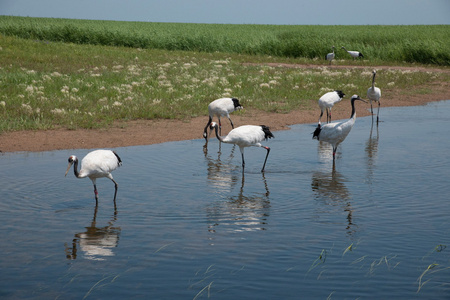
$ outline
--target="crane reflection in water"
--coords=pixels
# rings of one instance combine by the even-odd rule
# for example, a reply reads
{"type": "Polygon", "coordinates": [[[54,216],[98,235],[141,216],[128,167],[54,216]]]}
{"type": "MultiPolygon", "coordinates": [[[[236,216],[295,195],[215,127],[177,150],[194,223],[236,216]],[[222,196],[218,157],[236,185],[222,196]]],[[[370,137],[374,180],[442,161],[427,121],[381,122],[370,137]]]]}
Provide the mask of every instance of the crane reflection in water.
{"type": "Polygon", "coordinates": [[[121,231],[121,227],[115,227],[114,224],[117,220],[117,210],[115,210],[112,218],[108,223],[108,225],[101,227],[97,226],[97,217],[98,207],[96,204],[94,212],[93,218],[89,226],[86,227],[86,231],[78,233],[76,233],[70,247],[66,242],[65,246],[66,258],[72,260],[77,258],[80,250],[85,258],[91,260],[105,260],[106,257],[114,256],[113,249],[118,246],[119,238],[121,231]]]}
{"type": "Polygon", "coordinates": [[[355,232],[355,225],[353,221],[353,212],[354,210],[351,203],[352,196],[345,184],[346,178],[337,171],[334,164],[331,172],[327,171],[317,171],[312,173],[311,187],[316,199],[320,205],[319,218],[323,218],[325,213],[333,213],[337,207],[346,213],[346,229],[348,234],[351,235],[355,232]]]}
{"type": "MultiPolygon", "coordinates": [[[[261,230],[265,230],[268,218],[270,214],[270,201],[269,197],[270,193],[264,173],[262,173],[261,181],[257,180],[257,182],[262,182],[260,191],[246,192],[244,188],[245,186],[245,173],[240,173],[240,169],[230,164],[222,162],[221,157],[222,153],[219,150],[217,159],[212,158],[210,154],[204,153],[207,160],[208,172],[208,184],[217,191],[218,196],[223,195],[219,199],[208,205],[207,209],[208,221],[208,230],[213,233],[220,228],[234,232],[261,230]],[[240,187],[236,194],[236,188],[240,182],[240,187]]],[[[227,160],[233,157],[235,146],[233,146],[231,153],[227,160]]]]}

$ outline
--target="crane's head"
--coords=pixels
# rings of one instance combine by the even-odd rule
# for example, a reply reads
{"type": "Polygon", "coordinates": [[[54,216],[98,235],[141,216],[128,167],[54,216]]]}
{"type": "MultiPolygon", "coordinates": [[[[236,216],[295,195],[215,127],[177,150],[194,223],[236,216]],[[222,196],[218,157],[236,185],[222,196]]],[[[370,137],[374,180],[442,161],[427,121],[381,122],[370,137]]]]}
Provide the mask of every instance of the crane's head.
{"type": "Polygon", "coordinates": [[[215,122],[211,122],[210,127],[211,131],[212,130],[217,127],[218,127],[218,124],[215,122]]]}
{"type": "Polygon", "coordinates": [[[75,155],[71,155],[68,160],[68,165],[67,169],[65,173],[65,177],[66,176],[74,162],[78,160],[76,156],[75,155]]]}
{"type": "Polygon", "coordinates": [[[335,91],[339,96],[341,98],[345,97],[345,94],[340,90],[335,90],[335,91]]]}
{"type": "Polygon", "coordinates": [[[360,96],[355,94],[355,95],[352,96],[351,101],[354,102],[356,100],[360,100],[366,103],[367,103],[367,101],[361,98],[360,97],[360,96]]]}
{"type": "Polygon", "coordinates": [[[234,98],[232,98],[233,103],[235,110],[243,109],[243,107],[240,103],[238,99],[234,98]]]}

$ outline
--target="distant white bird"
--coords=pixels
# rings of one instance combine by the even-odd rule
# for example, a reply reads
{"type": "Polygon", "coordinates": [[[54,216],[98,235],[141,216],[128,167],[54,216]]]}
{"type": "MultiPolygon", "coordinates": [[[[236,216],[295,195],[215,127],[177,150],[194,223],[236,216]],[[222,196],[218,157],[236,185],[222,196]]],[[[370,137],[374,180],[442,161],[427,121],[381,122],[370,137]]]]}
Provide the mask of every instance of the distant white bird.
{"type": "Polygon", "coordinates": [[[335,57],[335,53],[334,52],[335,46],[332,46],[332,53],[328,53],[325,58],[327,61],[328,59],[330,66],[332,61],[335,57]]]}
{"type": "Polygon", "coordinates": [[[203,136],[207,141],[207,130],[212,121],[214,116],[218,116],[219,131],[221,135],[221,119],[219,118],[226,116],[230,121],[232,127],[234,130],[234,125],[229,115],[236,110],[243,108],[239,102],[239,100],[235,98],[221,98],[211,102],[208,106],[209,115],[209,119],[207,124],[204,130],[203,136]]]}
{"type": "Polygon", "coordinates": [[[342,48],[343,49],[347,52],[354,58],[364,58],[363,54],[361,52],[355,51],[350,51],[346,50],[346,49],[343,45],[342,48]]]}
{"type": "Polygon", "coordinates": [[[111,173],[113,171],[118,167],[122,165],[122,162],[120,158],[114,151],[108,150],[96,150],[89,153],[82,159],[81,164],[81,169],[82,170],[78,171],[78,159],[75,155],[71,155],[68,160],[69,164],[65,174],[65,177],[73,164],[74,166],[74,173],[77,178],[82,178],[89,177],[94,185],[94,191],[95,195],[96,203],[98,203],[98,194],[96,184],[96,179],[99,178],[106,177],[114,182],[115,186],[114,202],[115,202],[118,186],[111,173]]]}
{"type": "Polygon", "coordinates": [[[367,90],[367,96],[370,102],[371,108],[371,112],[373,115],[372,101],[377,102],[378,102],[377,121],[377,125],[379,121],[379,114],[380,104],[381,92],[380,88],[376,87],[375,86],[375,82],[376,70],[373,70],[372,74],[373,74],[372,82],[372,86],[367,90]]]}
{"type": "Polygon", "coordinates": [[[331,122],[331,110],[334,105],[335,104],[341,101],[342,99],[345,95],[341,90],[334,90],[336,91],[326,93],[318,100],[318,104],[321,110],[321,114],[320,114],[318,122],[320,125],[320,121],[324,111],[325,109],[327,116],[327,123],[331,122]]]}
{"type": "Polygon", "coordinates": [[[343,142],[351,130],[355,122],[356,116],[355,108],[354,104],[355,100],[360,100],[366,102],[357,95],[353,95],[351,99],[352,112],[349,120],[343,122],[339,122],[329,123],[322,126],[319,124],[313,134],[313,139],[316,138],[321,141],[327,142],[331,144],[333,148],[333,161],[335,160],[335,156],[338,145],[343,142]]]}
{"type": "Polygon", "coordinates": [[[261,172],[264,172],[265,167],[270,150],[270,148],[266,146],[261,145],[260,142],[269,138],[274,138],[268,127],[264,125],[244,125],[231,130],[227,136],[221,137],[218,132],[218,125],[213,121],[210,126],[211,131],[214,127],[217,138],[222,142],[227,143],[234,144],[239,146],[242,158],[242,167],[244,172],[245,165],[244,152],[244,148],[252,146],[265,148],[267,152],[263,166],[261,172]]]}

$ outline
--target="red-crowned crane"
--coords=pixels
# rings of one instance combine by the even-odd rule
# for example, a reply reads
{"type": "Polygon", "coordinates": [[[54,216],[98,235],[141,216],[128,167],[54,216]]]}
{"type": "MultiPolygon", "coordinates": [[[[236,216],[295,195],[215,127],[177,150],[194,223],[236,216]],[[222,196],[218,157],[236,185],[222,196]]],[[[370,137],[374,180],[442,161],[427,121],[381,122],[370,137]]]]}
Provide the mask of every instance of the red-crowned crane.
{"type": "Polygon", "coordinates": [[[268,127],[264,125],[244,125],[236,128],[230,131],[228,135],[221,137],[218,132],[218,125],[213,121],[210,126],[211,130],[215,128],[216,135],[220,142],[234,144],[239,146],[242,158],[242,165],[243,173],[245,166],[244,151],[245,147],[249,147],[253,146],[257,147],[261,147],[267,150],[267,152],[263,166],[261,172],[264,172],[268,156],[270,152],[270,148],[266,146],[261,145],[260,141],[261,142],[270,138],[274,138],[268,127]]]}
{"type": "Polygon", "coordinates": [[[110,173],[123,164],[122,161],[118,155],[113,151],[100,149],[102,150],[96,150],[89,153],[82,159],[81,164],[81,169],[82,170],[78,171],[78,159],[75,155],[71,155],[68,160],[69,164],[65,174],[65,177],[73,164],[74,166],[74,173],[77,178],[82,178],[89,177],[94,185],[94,190],[96,202],[98,205],[98,194],[96,184],[96,179],[104,177],[108,178],[114,182],[115,186],[114,203],[115,203],[118,186],[117,182],[113,178],[112,174],[110,173]]]}
{"type": "Polygon", "coordinates": [[[367,91],[367,96],[370,102],[371,108],[371,112],[373,115],[372,101],[377,102],[378,102],[377,119],[377,125],[379,121],[379,114],[380,104],[381,92],[380,88],[376,87],[375,86],[375,82],[376,70],[373,70],[372,75],[373,73],[372,81],[372,85],[367,91]]]}
{"type": "Polygon", "coordinates": [[[208,105],[209,119],[207,124],[204,130],[203,136],[207,141],[208,137],[207,134],[207,130],[212,121],[214,116],[217,116],[219,125],[219,131],[221,135],[221,119],[219,118],[226,116],[230,121],[232,127],[234,130],[234,125],[229,115],[236,110],[243,108],[239,102],[239,100],[235,98],[221,98],[213,101],[208,105]]]}
{"type": "Polygon", "coordinates": [[[331,110],[334,105],[335,104],[341,101],[342,99],[345,95],[341,90],[334,90],[336,91],[326,93],[318,100],[318,104],[321,110],[321,114],[320,114],[318,122],[320,125],[320,121],[324,111],[325,109],[327,116],[327,123],[331,122],[331,110]]]}
{"type": "Polygon", "coordinates": [[[332,60],[335,59],[335,54],[334,52],[335,46],[332,46],[332,53],[328,53],[325,57],[326,60],[328,60],[330,65],[331,65],[332,60]]]}
{"type": "Polygon", "coordinates": [[[347,136],[350,132],[355,122],[356,118],[355,106],[354,102],[357,100],[366,101],[362,99],[357,95],[353,95],[351,99],[351,104],[352,110],[350,119],[346,121],[340,122],[329,123],[322,126],[319,124],[313,134],[313,139],[316,138],[321,141],[327,142],[332,145],[333,149],[333,161],[335,160],[335,156],[338,145],[344,141],[347,136]]]}
{"type": "Polygon", "coordinates": [[[345,50],[348,53],[354,58],[364,58],[363,54],[361,52],[357,51],[350,51],[346,50],[346,49],[343,45],[341,48],[345,50]]]}

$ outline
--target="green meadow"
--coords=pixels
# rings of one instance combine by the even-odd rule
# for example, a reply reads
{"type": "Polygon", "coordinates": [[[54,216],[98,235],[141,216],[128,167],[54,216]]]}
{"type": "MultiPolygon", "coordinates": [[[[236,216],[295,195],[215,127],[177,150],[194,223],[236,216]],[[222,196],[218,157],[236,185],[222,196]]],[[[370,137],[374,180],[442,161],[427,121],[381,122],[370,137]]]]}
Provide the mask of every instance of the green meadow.
{"type": "MultiPolygon", "coordinates": [[[[371,71],[375,65],[398,65],[448,69],[450,62],[450,26],[292,26],[195,24],[127,22],[32,18],[0,16],[0,132],[18,130],[61,128],[101,128],[118,121],[142,119],[188,119],[207,114],[207,104],[216,98],[233,96],[239,98],[246,108],[271,112],[284,113],[298,109],[314,109],[310,103],[329,90],[341,89],[348,94],[356,93],[364,96],[371,82],[371,71]],[[331,69],[323,58],[331,49],[332,44],[336,46],[337,60],[332,64],[368,66],[364,68],[331,69]],[[269,67],[263,63],[319,64],[320,68],[289,68],[269,67]],[[365,60],[354,60],[339,47],[364,52],[365,60]]],[[[409,93],[411,87],[424,86],[432,82],[449,80],[448,72],[427,72],[392,70],[379,70],[376,84],[385,91],[391,89],[409,93]]]]}

